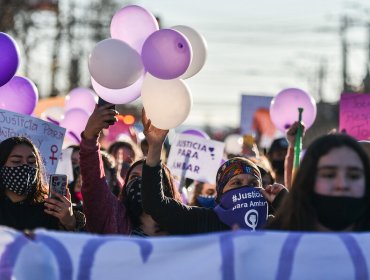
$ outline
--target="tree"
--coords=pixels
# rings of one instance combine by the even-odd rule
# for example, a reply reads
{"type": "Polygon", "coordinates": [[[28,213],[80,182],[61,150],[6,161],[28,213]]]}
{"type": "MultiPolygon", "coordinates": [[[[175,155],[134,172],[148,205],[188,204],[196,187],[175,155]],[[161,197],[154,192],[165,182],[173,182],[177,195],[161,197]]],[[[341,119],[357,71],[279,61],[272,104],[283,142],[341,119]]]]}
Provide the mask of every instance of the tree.
{"type": "Polygon", "coordinates": [[[89,74],[87,70],[87,61],[89,53],[95,44],[102,39],[109,37],[109,27],[111,19],[115,11],[120,8],[115,0],[107,0],[103,1],[97,0],[86,1],[72,0],[0,0],[0,30],[8,33],[15,38],[21,48],[21,65],[23,65],[24,74],[40,86],[39,91],[41,96],[56,96],[65,93],[78,86],[90,86],[89,74]]]}

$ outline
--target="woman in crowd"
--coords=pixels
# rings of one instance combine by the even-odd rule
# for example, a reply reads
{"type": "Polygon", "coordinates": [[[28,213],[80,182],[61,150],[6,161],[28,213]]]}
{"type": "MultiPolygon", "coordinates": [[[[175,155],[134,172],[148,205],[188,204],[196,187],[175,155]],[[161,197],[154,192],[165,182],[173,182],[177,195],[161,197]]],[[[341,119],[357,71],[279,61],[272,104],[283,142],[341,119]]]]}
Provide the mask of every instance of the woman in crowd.
{"type": "Polygon", "coordinates": [[[149,149],[146,161],[143,167],[142,200],[144,211],[152,216],[154,220],[167,229],[170,234],[184,234],[203,233],[215,231],[229,230],[233,228],[245,227],[255,229],[261,227],[267,218],[267,201],[272,202],[274,207],[286,191],[282,185],[271,185],[262,190],[262,184],[261,175],[256,165],[248,159],[238,157],[227,161],[218,169],[216,180],[217,197],[216,198],[217,206],[213,209],[201,207],[187,206],[168,197],[163,193],[161,165],[160,158],[163,143],[167,135],[168,130],[159,129],[152,125],[150,120],[146,118],[145,111],[143,110],[142,120],[144,127],[144,133],[149,145],[149,149]]]}
{"type": "Polygon", "coordinates": [[[194,190],[192,198],[189,204],[191,206],[197,206],[209,208],[214,208],[216,205],[216,188],[214,184],[212,184],[204,182],[196,182],[194,188],[194,190]]]}
{"type": "MultiPolygon", "coordinates": [[[[125,183],[118,198],[110,191],[103,168],[99,141],[99,136],[103,128],[108,128],[108,121],[114,121],[118,112],[109,109],[109,104],[96,108],[90,117],[82,136],[80,158],[81,172],[83,180],[82,190],[84,201],[84,209],[87,219],[87,230],[91,232],[103,234],[127,234],[143,236],[154,236],[167,234],[165,228],[160,228],[154,220],[142,210],[141,201],[141,182],[143,159],[132,164],[128,170],[125,179],[125,183]]],[[[165,166],[162,167],[165,173],[165,194],[179,201],[180,195],[176,190],[172,179],[169,175],[168,170],[165,166]]]]}
{"type": "Polygon", "coordinates": [[[29,139],[24,137],[12,137],[5,140],[0,143],[0,224],[20,230],[31,230],[40,227],[51,229],[57,229],[74,230],[84,226],[84,218],[82,213],[73,213],[70,198],[70,194],[67,187],[67,195],[63,196],[57,193],[53,192],[57,199],[53,198],[45,198],[48,194],[48,187],[44,179],[44,168],[39,151],[29,139]]]}
{"type": "Polygon", "coordinates": [[[140,159],[139,153],[139,149],[134,143],[130,143],[125,141],[117,141],[110,145],[109,150],[108,148],[108,153],[114,157],[115,161],[115,165],[117,177],[121,184],[124,185],[124,179],[131,164],[135,162],[139,157],[140,159]]]}
{"type": "Polygon", "coordinates": [[[270,222],[269,229],[309,231],[370,231],[370,186],[369,159],[356,140],[344,134],[333,134],[321,137],[314,141],[307,150],[297,173],[290,193],[279,210],[275,219],[270,222]]]}

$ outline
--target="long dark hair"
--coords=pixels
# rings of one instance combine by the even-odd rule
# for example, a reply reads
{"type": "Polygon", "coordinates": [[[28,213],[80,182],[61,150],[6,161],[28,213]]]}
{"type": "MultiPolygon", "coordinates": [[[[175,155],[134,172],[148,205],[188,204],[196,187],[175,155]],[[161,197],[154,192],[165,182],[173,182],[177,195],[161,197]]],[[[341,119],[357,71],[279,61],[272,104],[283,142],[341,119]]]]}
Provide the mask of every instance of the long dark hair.
{"type": "MultiPolygon", "coordinates": [[[[9,156],[15,147],[19,145],[26,145],[31,148],[36,157],[37,171],[36,188],[32,192],[28,194],[27,199],[28,200],[33,203],[40,203],[44,202],[44,197],[48,192],[48,188],[45,182],[45,171],[44,167],[39,150],[37,148],[29,138],[23,137],[12,137],[8,138],[0,143],[0,169],[4,166],[9,156]]],[[[2,198],[5,194],[5,189],[0,179],[0,195],[2,198]]]]}
{"type": "Polygon", "coordinates": [[[270,229],[315,231],[316,215],[312,203],[312,196],[314,192],[314,187],[317,174],[317,166],[320,158],[328,153],[334,148],[347,147],[353,150],[360,158],[364,167],[365,181],[365,198],[367,207],[366,212],[360,220],[355,223],[354,228],[355,231],[361,231],[370,230],[370,169],[369,160],[365,152],[356,140],[349,136],[344,134],[333,134],[319,137],[310,145],[305,154],[294,180],[290,194],[285,199],[276,216],[267,227],[270,229]]]}

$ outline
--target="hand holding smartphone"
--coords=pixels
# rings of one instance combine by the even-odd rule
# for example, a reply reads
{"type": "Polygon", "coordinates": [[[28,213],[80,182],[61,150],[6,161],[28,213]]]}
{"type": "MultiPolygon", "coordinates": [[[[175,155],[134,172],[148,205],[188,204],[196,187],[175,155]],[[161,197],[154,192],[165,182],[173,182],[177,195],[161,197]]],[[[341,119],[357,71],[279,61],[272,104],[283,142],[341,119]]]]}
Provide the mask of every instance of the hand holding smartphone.
{"type": "MultiPolygon", "coordinates": [[[[110,103],[106,101],[100,97],[99,96],[98,103],[98,107],[108,104],[110,104],[112,105],[108,108],[111,109],[115,110],[115,104],[110,103]]],[[[112,121],[107,121],[107,123],[110,125],[112,125],[116,122],[112,121]]]]}
{"type": "Polygon", "coordinates": [[[67,192],[66,187],[67,189],[67,176],[62,174],[52,174],[51,176],[50,174],[49,185],[49,198],[57,198],[50,192],[53,191],[58,193],[61,195],[65,196],[67,192]]]}

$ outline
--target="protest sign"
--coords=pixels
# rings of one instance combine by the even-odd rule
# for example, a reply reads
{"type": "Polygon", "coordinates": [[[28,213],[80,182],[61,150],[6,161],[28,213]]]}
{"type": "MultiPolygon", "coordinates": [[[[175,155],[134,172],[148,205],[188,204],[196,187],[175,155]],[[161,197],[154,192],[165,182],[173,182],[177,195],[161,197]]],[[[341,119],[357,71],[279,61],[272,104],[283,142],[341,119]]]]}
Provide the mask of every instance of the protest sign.
{"type": "Polygon", "coordinates": [[[242,134],[252,134],[255,136],[258,147],[269,147],[274,138],[281,136],[281,134],[276,128],[272,122],[269,113],[270,104],[273,97],[271,96],[242,95],[241,109],[240,128],[242,134]]]}
{"type": "Polygon", "coordinates": [[[31,116],[0,109],[0,142],[8,138],[18,136],[23,136],[31,139],[40,152],[47,174],[54,174],[57,167],[58,159],[59,159],[65,133],[65,129],[56,125],[31,116]]]}
{"type": "Polygon", "coordinates": [[[346,94],[342,94],[340,101],[340,126],[339,130],[348,134],[359,140],[370,140],[370,94],[359,94],[350,93],[346,94]]]}
{"type": "Polygon", "coordinates": [[[361,233],[313,232],[263,231],[236,231],[188,236],[146,238],[117,235],[99,235],[38,230],[29,238],[21,232],[0,226],[0,279],[25,279],[29,280],[50,279],[65,279],[72,280],[91,279],[128,279],[133,280],[174,279],[178,280],[199,279],[231,280],[244,279],[369,279],[370,255],[370,236],[368,232],[361,233]]]}
{"type": "Polygon", "coordinates": [[[268,203],[261,193],[259,188],[250,187],[246,188],[241,188],[230,190],[224,193],[219,204],[214,209],[221,221],[232,227],[236,225],[242,229],[249,229],[254,231],[263,227],[267,220],[268,216],[268,203]]]}
{"type": "Polygon", "coordinates": [[[224,150],[224,143],[218,141],[210,140],[196,136],[180,133],[175,136],[171,148],[167,164],[173,174],[183,177],[214,184],[217,171],[221,164],[224,150]]]}

